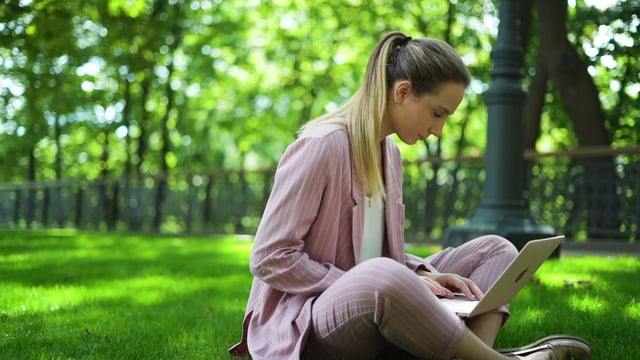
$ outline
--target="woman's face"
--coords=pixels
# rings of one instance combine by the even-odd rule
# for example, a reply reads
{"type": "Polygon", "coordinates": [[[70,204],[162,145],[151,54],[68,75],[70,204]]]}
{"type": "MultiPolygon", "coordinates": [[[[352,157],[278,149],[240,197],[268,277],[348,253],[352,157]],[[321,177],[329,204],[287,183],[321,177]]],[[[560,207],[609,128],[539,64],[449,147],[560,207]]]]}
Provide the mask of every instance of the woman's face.
{"type": "Polygon", "coordinates": [[[456,110],[463,98],[465,87],[461,84],[450,82],[442,84],[436,93],[426,94],[416,97],[411,90],[411,83],[407,81],[397,82],[393,88],[387,103],[387,113],[383,121],[383,136],[395,133],[404,142],[411,145],[431,135],[440,136],[446,119],[456,110]]]}

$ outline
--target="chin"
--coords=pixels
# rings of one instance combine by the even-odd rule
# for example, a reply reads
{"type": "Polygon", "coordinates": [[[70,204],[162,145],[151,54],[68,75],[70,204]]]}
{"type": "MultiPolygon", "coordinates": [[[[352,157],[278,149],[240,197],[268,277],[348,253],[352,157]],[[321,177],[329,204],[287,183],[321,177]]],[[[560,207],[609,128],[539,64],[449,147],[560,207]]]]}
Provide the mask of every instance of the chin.
{"type": "Polygon", "coordinates": [[[413,145],[417,143],[417,142],[421,139],[412,137],[412,138],[407,139],[403,138],[400,139],[406,144],[409,145],[413,145]]]}

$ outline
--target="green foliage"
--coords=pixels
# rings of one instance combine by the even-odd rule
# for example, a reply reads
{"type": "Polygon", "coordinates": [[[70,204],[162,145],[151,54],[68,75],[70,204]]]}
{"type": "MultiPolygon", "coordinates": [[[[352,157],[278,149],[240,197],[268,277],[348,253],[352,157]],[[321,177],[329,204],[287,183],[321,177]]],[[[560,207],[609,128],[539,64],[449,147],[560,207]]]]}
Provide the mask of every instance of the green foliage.
{"type": "Polygon", "coordinates": [[[612,139],[620,146],[630,146],[640,144],[640,134],[637,130],[640,113],[640,109],[637,105],[640,91],[640,61],[640,48],[638,44],[638,34],[640,30],[640,19],[638,15],[640,8],[640,1],[634,0],[619,0],[616,5],[606,9],[591,7],[575,14],[576,29],[582,29],[575,34],[575,44],[584,49],[585,59],[589,65],[589,72],[593,76],[600,93],[600,98],[607,117],[607,126],[612,139]]]}
{"type": "MultiPolygon", "coordinates": [[[[436,154],[446,157],[482,154],[486,139],[486,113],[481,96],[490,82],[490,50],[497,31],[497,9],[494,1],[377,1],[369,0],[306,2],[287,0],[272,1],[146,0],[31,1],[3,0],[0,10],[0,155],[9,171],[0,173],[0,182],[29,180],[29,165],[35,160],[35,180],[76,177],[90,178],[141,174],[158,175],[166,164],[171,172],[202,172],[224,168],[255,168],[273,165],[302,123],[340,104],[354,92],[360,82],[370,50],[384,32],[399,29],[414,37],[435,37],[448,40],[464,58],[475,78],[464,102],[447,125],[444,137],[425,146],[401,147],[406,159],[413,160],[436,154]]],[[[583,50],[601,94],[613,143],[618,146],[637,144],[639,71],[637,38],[638,24],[638,1],[625,1],[606,9],[591,8],[579,0],[570,12],[573,44],[583,50]]],[[[545,150],[574,147],[575,141],[559,98],[552,92],[548,97],[539,146],[545,150]]],[[[530,39],[530,51],[535,51],[536,38],[530,39]]],[[[528,53],[528,69],[534,66],[528,53]]]]}

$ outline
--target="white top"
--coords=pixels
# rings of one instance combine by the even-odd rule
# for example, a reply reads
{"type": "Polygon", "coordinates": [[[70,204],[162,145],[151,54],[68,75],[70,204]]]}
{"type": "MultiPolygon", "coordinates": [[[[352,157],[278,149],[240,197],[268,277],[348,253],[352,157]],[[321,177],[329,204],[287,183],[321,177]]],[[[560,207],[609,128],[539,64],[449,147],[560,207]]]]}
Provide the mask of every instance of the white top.
{"type": "Polygon", "coordinates": [[[382,252],[385,228],[384,207],[384,201],[381,201],[374,198],[365,197],[365,214],[364,225],[360,258],[360,263],[368,259],[382,256],[382,252]]]}

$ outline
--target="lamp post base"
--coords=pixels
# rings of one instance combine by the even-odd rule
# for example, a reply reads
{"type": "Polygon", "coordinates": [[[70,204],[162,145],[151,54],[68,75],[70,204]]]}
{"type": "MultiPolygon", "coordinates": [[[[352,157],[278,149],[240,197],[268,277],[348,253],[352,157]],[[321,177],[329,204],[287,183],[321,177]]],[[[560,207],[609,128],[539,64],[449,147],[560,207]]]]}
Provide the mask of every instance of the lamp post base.
{"type": "MultiPolygon", "coordinates": [[[[514,244],[519,251],[530,240],[553,236],[556,235],[552,227],[538,225],[530,216],[526,208],[503,209],[493,208],[481,208],[475,216],[467,223],[452,226],[447,229],[443,235],[442,240],[443,247],[455,247],[461,245],[470,240],[477,237],[490,234],[502,236],[514,244]]],[[[560,247],[558,247],[551,257],[560,257],[560,247]]]]}

